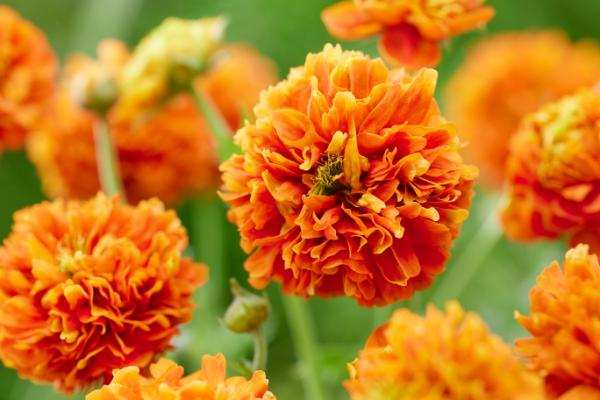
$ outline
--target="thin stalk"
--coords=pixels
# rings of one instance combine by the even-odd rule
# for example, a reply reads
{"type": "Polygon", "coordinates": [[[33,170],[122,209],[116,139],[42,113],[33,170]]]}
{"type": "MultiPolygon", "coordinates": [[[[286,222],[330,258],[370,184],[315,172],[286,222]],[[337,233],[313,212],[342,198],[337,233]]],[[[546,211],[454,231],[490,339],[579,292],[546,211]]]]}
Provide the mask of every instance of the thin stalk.
{"type": "Polygon", "coordinates": [[[230,156],[238,151],[237,147],[233,142],[233,133],[229,126],[221,114],[211,101],[203,94],[192,89],[191,93],[197,105],[206,119],[217,141],[218,147],[219,159],[223,161],[227,160],[230,156]]]}
{"type": "Polygon", "coordinates": [[[313,400],[325,400],[325,396],[321,384],[318,369],[316,338],[314,323],[311,317],[306,301],[297,297],[284,295],[283,300],[296,353],[302,366],[302,376],[305,393],[305,398],[313,400]]]}
{"type": "Polygon", "coordinates": [[[495,205],[491,212],[487,215],[467,246],[457,257],[453,263],[453,267],[444,273],[443,277],[443,281],[436,291],[432,295],[430,301],[439,305],[449,300],[459,299],[465,289],[476,275],[480,268],[485,264],[485,260],[500,241],[502,237],[502,232],[499,226],[495,205]]]}
{"type": "Polygon", "coordinates": [[[254,345],[254,354],[253,358],[252,367],[253,371],[264,370],[266,369],[268,357],[268,347],[267,338],[264,329],[260,328],[251,334],[253,339],[254,345]]]}
{"type": "Polygon", "coordinates": [[[95,126],[94,133],[96,156],[98,167],[98,174],[102,190],[108,196],[113,196],[119,193],[123,202],[127,201],[124,193],[116,155],[110,131],[105,117],[99,115],[95,126]]]}

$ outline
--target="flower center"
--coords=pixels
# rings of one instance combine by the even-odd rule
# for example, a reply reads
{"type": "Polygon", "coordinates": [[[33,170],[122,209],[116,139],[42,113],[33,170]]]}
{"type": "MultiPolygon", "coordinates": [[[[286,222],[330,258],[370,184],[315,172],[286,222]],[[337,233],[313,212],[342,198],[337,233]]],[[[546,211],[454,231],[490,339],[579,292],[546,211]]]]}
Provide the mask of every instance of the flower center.
{"type": "Polygon", "coordinates": [[[313,180],[313,187],[310,189],[309,194],[314,195],[331,195],[346,188],[346,185],[340,180],[343,174],[343,157],[339,155],[326,154],[320,162],[313,180]]]}

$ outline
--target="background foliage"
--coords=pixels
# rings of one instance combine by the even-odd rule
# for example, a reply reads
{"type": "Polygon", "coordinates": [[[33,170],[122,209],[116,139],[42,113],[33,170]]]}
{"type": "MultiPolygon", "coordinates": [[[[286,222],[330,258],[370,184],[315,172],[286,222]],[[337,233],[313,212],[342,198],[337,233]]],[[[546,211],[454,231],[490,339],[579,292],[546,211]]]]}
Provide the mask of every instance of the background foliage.
{"type": "MultiPolygon", "coordinates": [[[[63,58],[72,51],[93,52],[97,41],[106,37],[118,37],[133,45],[148,31],[168,16],[191,18],[221,14],[229,16],[228,40],[250,42],[275,61],[283,77],[291,67],[302,63],[307,52],[316,51],[331,40],[319,19],[319,12],[333,0],[12,0],[0,2],[10,5],[45,31],[58,54],[63,58]]],[[[433,299],[441,306],[451,293],[462,293],[459,297],[465,308],[480,313],[495,332],[509,340],[523,333],[512,316],[514,310],[528,310],[527,293],[539,271],[553,259],[563,259],[564,243],[549,243],[526,246],[510,243],[500,237],[494,210],[498,203],[497,197],[479,188],[471,215],[455,248],[447,272],[441,275],[433,288],[417,296],[408,306],[421,311],[425,302],[433,299]]],[[[244,256],[239,249],[237,232],[229,223],[224,222],[225,207],[216,199],[191,200],[177,210],[189,230],[194,256],[211,265],[211,280],[198,294],[199,305],[194,320],[177,340],[178,350],[172,355],[190,369],[198,367],[201,353],[224,351],[231,361],[251,356],[252,348],[248,338],[227,333],[217,320],[230,300],[225,277],[235,274],[245,281],[241,266],[244,256]]],[[[440,88],[460,63],[469,44],[480,37],[500,31],[551,27],[566,30],[572,38],[590,37],[600,39],[600,27],[596,19],[600,12],[600,2],[596,0],[488,0],[497,10],[497,15],[485,31],[475,32],[456,39],[446,46],[444,60],[440,67],[440,88]]],[[[347,377],[345,363],[353,359],[374,326],[386,319],[392,308],[374,310],[359,308],[352,300],[310,300],[320,345],[319,371],[331,399],[347,399],[340,382],[347,377]]],[[[305,398],[299,378],[302,371],[295,362],[294,353],[277,285],[273,285],[267,290],[274,309],[268,328],[271,345],[268,372],[272,390],[280,399],[292,400],[305,398]]],[[[44,199],[34,168],[22,153],[6,153],[0,159],[0,233],[3,238],[9,232],[13,211],[44,199]]],[[[39,400],[60,399],[50,388],[19,380],[13,371],[0,367],[0,400],[34,399],[39,400]]],[[[344,45],[375,54],[374,41],[344,45]]]]}

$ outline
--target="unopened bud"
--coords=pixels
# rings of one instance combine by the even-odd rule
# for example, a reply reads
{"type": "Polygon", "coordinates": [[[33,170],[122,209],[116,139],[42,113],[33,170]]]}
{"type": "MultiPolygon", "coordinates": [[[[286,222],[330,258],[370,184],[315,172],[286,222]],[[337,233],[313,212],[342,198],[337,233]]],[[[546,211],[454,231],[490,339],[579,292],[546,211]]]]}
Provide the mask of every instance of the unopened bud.
{"type": "Polygon", "coordinates": [[[265,298],[252,293],[242,288],[236,280],[232,278],[230,282],[231,289],[234,296],[234,300],[228,308],[224,316],[224,323],[227,328],[237,333],[249,333],[257,331],[268,318],[270,311],[270,306],[268,302],[265,298]]]}
{"type": "Polygon", "coordinates": [[[76,102],[86,109],[104,114],[115,102],[119,94],[118,87],[109,72],[101,69],[97,69],[73,76],[71,91],[76,102]]]}

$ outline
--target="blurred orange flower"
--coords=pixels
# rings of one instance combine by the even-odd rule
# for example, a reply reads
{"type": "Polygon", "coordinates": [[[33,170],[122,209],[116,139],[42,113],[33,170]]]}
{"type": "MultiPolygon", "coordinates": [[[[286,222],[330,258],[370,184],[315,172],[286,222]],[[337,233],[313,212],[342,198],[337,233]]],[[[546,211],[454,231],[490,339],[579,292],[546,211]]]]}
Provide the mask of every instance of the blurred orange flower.
{"type": "Polygon", "coordinates": [[[505,33],[483,40],[470,50],[464,63],[449,82],[445,91],[445,105],[450,119],[456,122],[462,137],[470,143],[466,150],[466,158],[480,166],[483,180],[490,187],[497,187],[504,181],[506,160],[508,156],[509,139],[516,129],[523,116],[536,110],[545,103],[573,93],[579,88],[591,85],[600,79],[600,47],[591,41],[582,41],[574,44],[560,31],[505,33]]]}
{"type": "Polygon", "coordinates": [[[202,360],[202,366],[200,370],[183,378],[184,369],[168,359],[162,359],[150,367],[150,377],[143,377],[138,367],[128,367],[114,371],[114,377],[110,384],[87,395],[85,400],[170,400],[174,399],[215,400],[276,400],[275,396],[268,390],[268,381],[263,371],[255,371],[250,380],[240,377],[226,378],[226,359],[221,353],[214,356],[205,355],[202,360]]]}
{"type": "Polygon", "coordinates": [[[357,359],[349,365],[350,379],[344,382],[352,400],[383,400],[416,399],[439,400],[479,400],[484,399],[507,400],[545,400],[543,385],[541,379],[526,370],[513,355],[511,348],[498,337],[490,333],[486,325],[476,314],[464,312],[458,302],[451,302],[446,305],[446,312],[440,311],[430,304],[424,317],[420,317],[405,309],[395,311],[390,321],[375,330],[357,359]]]}
{"type": "Polygon", "coordinates": [[[570,390],[557,398],[560,400],[600,400],[600,390],[590,386],[583,385],[579,385],[570,390]]]}
{"type": "Polygon", "coordinates": [[[423,69],[414,78],[403,73],[389,71],[380,59],[372,60],[360,52],[345,52],[328,44],[321,53],[308,55],[305,66],[291,70],[288,79],[264,92],[255,110],[256,122],[245,126],[235,136],[244,154],[233,156],[221,166],[224,183],[222,197],[231,207],[228,217],[240,228],[242,248],[250,255],[245,264],[253,287],[262,288],[272,279],[283,282],[285,292],[305,296],[350,296],[363,305],[381,305],[410,297],[415,290],[428,287],[435,276],[443,270],[451,245],[468,213],[475,168],[464,165],[458,151],[460,144],[453,126],[443,121],[433,97],[437,76],[435,70],[423,69]]]}
{"type": "Polygon", "coordinates": [[[583,90],[574,95],[546,105],[538,111],[526,117],[512,139],[507,167],[508,186],[506,204],[502,211],[502,220],[507,236],[517,240],[529,240],[539,238],[553,238],[565,233],[573,233],[587,226],[597,227],[600,222],[600,90],[583,90]]]}
{"type": "Polygon", "coordinates": [[[29,22],[23,19],[9,7],[0,5],[0,152],[5,149],[13,150],[22,147],[26,136],[39,115],[40,110],[54,91],[54,81],[57,74],[58,66],[56,58],[43,32],[29,22]]]}
{"type": "Polygon", "coordinates": [[[359,39],[382,33],[379,43],[380,52],[386,60],[395,65],[401,65],[412,69],[434,66],[439,62],[441,55],[441,42],[455,36],[482,26],[488,22],[495,14],[493,8],[484,5],[485,0],[425,0],[421,1],[407,0],[344,0],[325,9],[322,14],[322,19],[330,33],[335,37],[345,40],[359,39]]]}
{"type": "Polygon", "coordinates": [[[171,340],[178,332],[179,325],[190,320],[192,313],[191,293],[206,280],[207,268],[180,256],[187,243],[186,231],[173,211],[166,211],[157,199],[142,202],[136,207],[120,205],[118,199],[98,195],[87,202],[47,202],[24,209],[15,214],[12,232],[0,249],[0,358],[7,367],[15,368],[21,376],[39,382],[53,383],[58,390],[68,393],[81,389],[102,379],[110,379],[112,369],[129,365],[145,367],[160,353],[168,349],[171,340]]]}
{"type": "MultiPolygon", "coordinates": [[[[216,145],[205,120],[189,94],[180,94],[173,97],[160,107],[123,118],[117,104],[109,115],[110,126],[120,165],[120,170],[128,200],[135,203],[143,199],[155,196],[168,203],[174,203],[186,196],[215,188],[218,179],[216,145]]],[[[74,102],[71,96],[89,98],[85,93],[96,92],[87,86],[79,85],[83,81],[96,88],[99,81],[106,83],[111,80],[93,79],[102,73],[91,74],[99,70],[111,74],[116,80],[128,56],[122,44],[116,41],[101,42],[99,49],[99,62],[94,61],[82,55],[76,55],[70,58],[66,67],[66,76],[61,89],[50,105],[46,116],[28,142],[28,154],[38,169],[46,193],[52,197],[63,197],[71,199],[85,199],[94,195],[100,188],[97,174],[94,138],[94,130],[97,120],[93,114],[84,110],[74,102]]]]}
{"type": "Polygon", "coordinates": [[[274,65],[271,60],[262,55],[251,47],[240,44],[228,44],[223,46],[215,53],[213,65],[205,73],[200,75],[197,83],[199,88],[205,90],[209,97],[220,111],[227,121],[232,129],[235,130],[242,125],[244,113],[250,114],[252,109],[259,99],[259,95],[262,90],[277,82],[277,73],[274,65]]]}
{"type": "MultiPolygon", "coordinates": [[[[517,351],[526,357],[530,366],[544,376],[548,387],[553,394],[559,395],[582,384],[600,390],[598,369],[600,365],[600,311],[598,307],[600,303],[600,268],[597,255],[588,253],[588,246],[580,245],[566,252],[563,270],[556,261],[542,272],[530,294],[531,316],[516,315],[519,322],[530,332],[533,337],[516,340],[517,351]]],[[[591,388],[579,387],[572,392],[592,392],[591,388]]],[[[592,399],[596,397],[577,397],[571,392],[572,399],[592,399]]]]}

